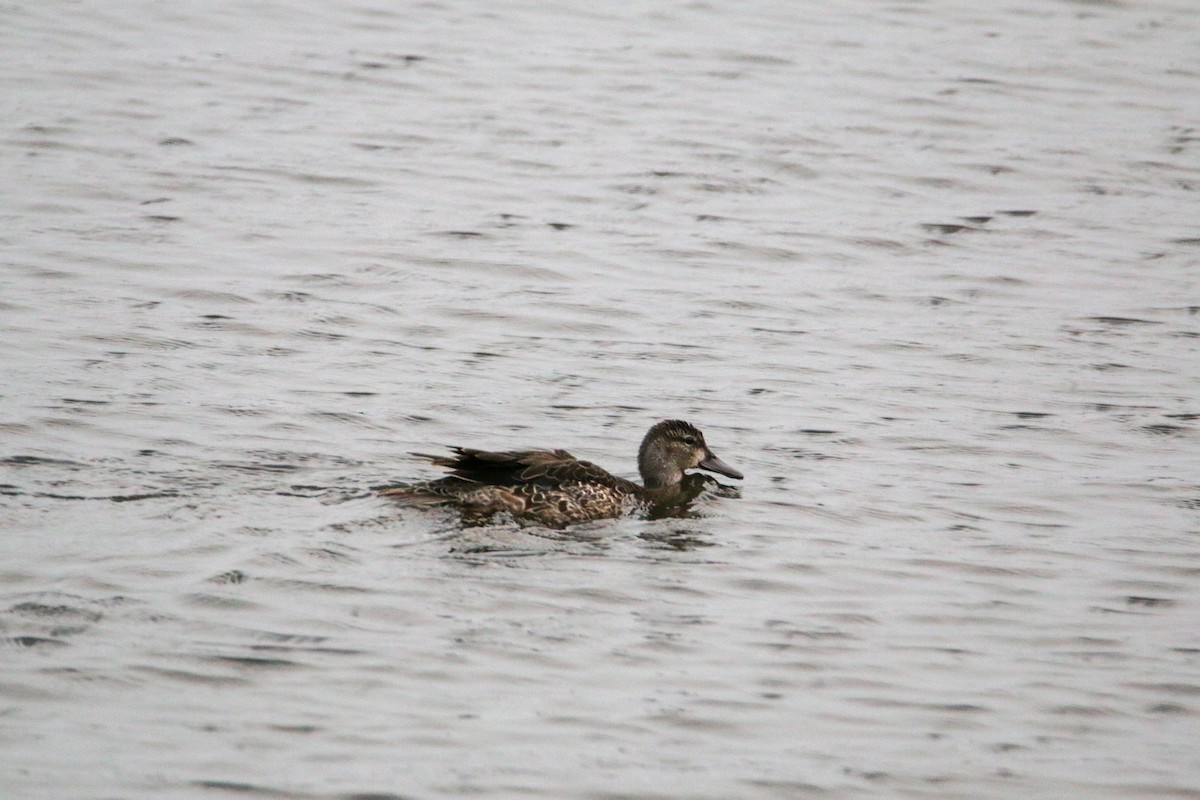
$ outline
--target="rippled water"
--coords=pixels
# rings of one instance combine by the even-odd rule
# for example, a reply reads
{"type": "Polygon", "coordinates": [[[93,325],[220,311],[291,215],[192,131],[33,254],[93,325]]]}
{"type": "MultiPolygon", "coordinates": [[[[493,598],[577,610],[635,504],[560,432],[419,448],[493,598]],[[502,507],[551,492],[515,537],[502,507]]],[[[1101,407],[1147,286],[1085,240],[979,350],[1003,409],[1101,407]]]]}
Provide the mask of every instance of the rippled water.
{"type": "Polygon", "coordinates": [[[1200,214],[1200,9],[1193,2],[591,3],[192,3],[10,4],[0,9],[4,191],[0,212],[0,520],[0,793],[7,797],[530,798],[1200,798],[1200,214]],[[499,525],[463,530],[451,514],[395,508],[369,487],[431,474],[407,453],[450,445],[562,447],[630,476],[641,433],[664,416],[697,422],[721,457],[747,474],[740,499],[709,499],[692,519],[610,521],[561,532],[499,525]]]}

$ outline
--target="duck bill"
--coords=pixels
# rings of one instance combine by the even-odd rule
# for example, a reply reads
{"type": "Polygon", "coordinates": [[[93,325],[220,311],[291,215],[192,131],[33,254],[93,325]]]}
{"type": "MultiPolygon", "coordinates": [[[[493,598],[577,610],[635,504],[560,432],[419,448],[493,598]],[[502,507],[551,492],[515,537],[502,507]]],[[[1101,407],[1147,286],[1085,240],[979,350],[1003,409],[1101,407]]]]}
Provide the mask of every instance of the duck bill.
{"type": "Polygon", "coordinates": [[[727,476],[734,479],[741,479],[744,477],[742,473],[725,463],[710,451],[707,451],[705,458],[697,464],[698,468],[727,476]]]}

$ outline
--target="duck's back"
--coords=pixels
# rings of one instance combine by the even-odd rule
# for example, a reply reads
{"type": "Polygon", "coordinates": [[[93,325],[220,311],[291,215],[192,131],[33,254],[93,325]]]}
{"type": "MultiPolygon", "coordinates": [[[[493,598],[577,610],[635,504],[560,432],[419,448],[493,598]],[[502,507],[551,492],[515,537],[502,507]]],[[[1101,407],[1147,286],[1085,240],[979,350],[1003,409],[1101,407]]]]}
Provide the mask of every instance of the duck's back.
{"type": "Polygon", "coordinates": [[[481,517],[504,511],[528,520],[555,527],[618,516],[639,498],[642,488],[635,483],[615,476],[593,463],[577,459],[564,450],[493,451],[455,447],[451,456],[423,456],[435,465],[448,468],[450,476],[434,481],[387,490],[383,494],[416,503],[456,502],[473,515],[481,517]]]}

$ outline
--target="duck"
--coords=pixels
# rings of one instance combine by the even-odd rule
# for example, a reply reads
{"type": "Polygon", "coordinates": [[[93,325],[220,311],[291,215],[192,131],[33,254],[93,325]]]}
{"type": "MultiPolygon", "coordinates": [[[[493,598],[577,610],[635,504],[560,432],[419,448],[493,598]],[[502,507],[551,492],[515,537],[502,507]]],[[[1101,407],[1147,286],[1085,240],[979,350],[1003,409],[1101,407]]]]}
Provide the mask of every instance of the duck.
{"type": "Polygon", "coordinates": [[[638,450],[638,467],[642,484],[613,475],[596,464],[583,460],[562,449],[542,450],[490,451],[464,447],[450,447],[451,455],[413,454],[449,471],[450,475],[425,482],[379,488],[379,494],[410,506],[450,505],[460,509],[466,521],[479,523],[505,512],[516,521],[558,529],[584,522],[614,518],[637,510],[648,511],[684,507],[716,479],[686,471],[697,468],[741,481],[743,474],[717,457],[708,446],[702,432],[689,422],[670,418],[654,424],[645,435],[638,450]]]}

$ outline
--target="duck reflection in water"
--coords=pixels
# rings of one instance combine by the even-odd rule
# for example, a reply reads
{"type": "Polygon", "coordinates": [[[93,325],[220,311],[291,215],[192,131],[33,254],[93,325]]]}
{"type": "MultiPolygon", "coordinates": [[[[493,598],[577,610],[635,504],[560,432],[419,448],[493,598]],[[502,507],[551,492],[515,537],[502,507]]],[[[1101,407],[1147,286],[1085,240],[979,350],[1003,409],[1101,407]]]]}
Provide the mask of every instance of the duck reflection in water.
{"type": "Polygon", "coordinates": [[[500,513],[507,513],[518,521],[559,528],[582,522],[611,518],[639,511],[653,518],[688,515],[690,503],[706,491],[728,496],[730,490],[710,476],[686,472],[691,469],[702,469],[740,480],[744,475],[718,458],[707,445],[701,430],[682,420],[664,420],[650,428],[639,447],[638,464],[642,485],[616,476],[592,463],[577,459],[565,450],[489,451],[452,446],[450,456],[417,455],[451,471],[449,476],[437,480],[380,489],[381,494],[412,506],[451,505],[461,508],[466,522],[483,522],[500,513]]]}

